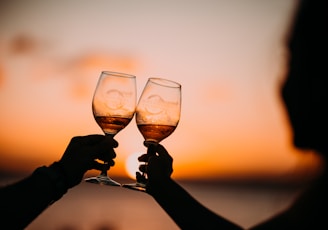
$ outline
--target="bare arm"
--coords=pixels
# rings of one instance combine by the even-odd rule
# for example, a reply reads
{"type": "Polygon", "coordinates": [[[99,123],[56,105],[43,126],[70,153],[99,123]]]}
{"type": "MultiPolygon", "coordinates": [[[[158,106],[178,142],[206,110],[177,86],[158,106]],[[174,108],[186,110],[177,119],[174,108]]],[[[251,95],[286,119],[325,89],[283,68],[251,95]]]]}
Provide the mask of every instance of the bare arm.
{"type": "MultiPolygon", "coordinates": [[[[149,146],[148,150],[148,155],[144,155],[139,158],[140,161],[148,161],[148,167],[141,166],[140,171],[147,171],[148,178],[146,191],[150,194],[167,213],[181,229],[212,229],[239,230],[243,228],[216,214],[204,206],[194,198],[184,189],[178,184],[170,178],[172,171],[172,158],[161,144],[156,146],[149,146]]],[[[144,180],[140,174],[137,174],[138,180],[144,180]]]]}

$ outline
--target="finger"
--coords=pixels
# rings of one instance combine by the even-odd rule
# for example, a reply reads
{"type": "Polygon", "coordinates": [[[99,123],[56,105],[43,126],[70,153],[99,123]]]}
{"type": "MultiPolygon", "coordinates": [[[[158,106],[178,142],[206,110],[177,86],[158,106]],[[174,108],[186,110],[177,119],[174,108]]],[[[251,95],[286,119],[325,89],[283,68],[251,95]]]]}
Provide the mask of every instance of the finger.
{"type": "Polygon", "coordinates": [[[110,137],[106,137],[108,136],[104,137],[102,141],[97,143],[98,144],[94,144],[95,150],[108,150],[108,151],[114,148],[118,147],[118,142],[110,137]]]}
{"type": "Polygon", "coordinates": [[[81,136],[77,136],[72,138],[73,141],[75,141],[79,142],[84,145],[96,145],[101,144],[105,146],[106,145],[110,146],[113,148],[119,147],[118,146],[118,142],[112,137],[108,135],[92,134],[93,135],[81,136]]]}
{"type": "Polygon", "coordinates": [[[105,136],[104,135],[94,134],[93,135],[81,136],[77,136],[73,138],[75,140],[80,142],[85,145],[92,145],[102,142],[105,138],[105,136]]]}
{"type": "Polygon", "coordinates": [[[147,172],[147,165],[144,164],[139,166],[139,170],[142,172],[147,172]]]}
{"type": "Polygon", "coordinates": [[[110,166],[114,166],[115,165],[115,161],[112,159],[106,160],[98,158],[93,161],[95,161],[102,164],[106,164],[110,166]]]}
{"type": "Polygon", "coordinates": [[[171,160],[173,159],[165,148],[160,144],[159,143],[156,147],[156,151],[159,157],[165,158],[171,160]]]}
{"type": "Polygon", "coordinates": [[[91,169],[95,169],[100,171],[107,170],[105,171],[109,170],[110,166],[110,164],[105,164],[95,161],[93,161],[90,166],[89,169],[89,170],[91,169]]]}
{"type": "Polygon", "coordinates": [[[107,150],[103,150],[98,152],[95,156],[99,159],[103,161],[108,162],[116,158],[116,154],[114,150],[115,149],[109,149],[107,150]]]}
{"type": "Polygon", "coordinates": [[[142,174],[138,172],[136,172],[136,178],[137,182],[142,183],[147,183],[147,181],[146,177],[142,174]]]}
{"type": "Polygon", "coordinates": [[[143,143],[146,148],[147,146],[147,148],[152,145],[157,145],[157,143],[156,142],[148,141],[144,141],[143,143]]]}
{"type": "Polygon", "coordinates": [[[153,156],[156,155],[156,146],[158,145],[150,144],[149,146],[148,144],[147,153],[149,156],[153,156]]]}
{"type": "Polygon", "coordinates": [[[104,140],[104,144],[106,144],[112,147],[113,148],[119,147],[118,146],[119,144],[118,143],[112,136],[108,135],[106,135],[104,140]]]}
{"type": "Polygon", "coordinates": [[[142,176],[143,175],[139,172],[136,172],[136,178],[141,178],[142,176]]]}
{"type": "Polygon", "coordinates": [[[111,167],[115,165],[115,161],[113,160],[109,160],[104,163],[105,164],[106,164],[110,166],[111,167]]]}
{"type": "Polygon", "coordinates": [[[117,142],[114,139],[105,137],[103,141],[98,144],[91,147],[95,157],[104,161],[108,161],[115,158],[116,156],[115,149],[114,151],[113,146],[117,146],[117,142]]]}
{"type": "Polygon", "coordinates": [[[148,162],[149,155],[148,154],[144,154],[138,157],[138,161],[143,162],[148,162]]]}

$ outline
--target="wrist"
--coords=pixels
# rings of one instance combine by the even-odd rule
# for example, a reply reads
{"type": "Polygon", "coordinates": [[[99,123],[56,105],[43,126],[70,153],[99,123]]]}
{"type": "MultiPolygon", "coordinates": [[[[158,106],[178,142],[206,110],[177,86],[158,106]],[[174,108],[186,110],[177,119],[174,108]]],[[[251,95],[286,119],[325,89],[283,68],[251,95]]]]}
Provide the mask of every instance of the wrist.
{"type": "Polygon", "coordinates": [[[36,169],[33,174],[36,175],[43,177],[46,180],[52,185],[53,197],[53,202],[56,201],[62,197],[67,191],[69,187],[68,186],[65,178],[65,174],[61,168],[61,167],[58,162],[56,162],[47,167],[48,166],[43,166],[36,169]]]}
{"type": "Polygon", "coordinates": [[[157,196],[158,194],[165,193],[166,189],[171,186],[169,185],[174,181],[169,177],[165,178],[157,179],[152,179],[148,181],[146,189],[147,193],[153,196],[157,196]]]}

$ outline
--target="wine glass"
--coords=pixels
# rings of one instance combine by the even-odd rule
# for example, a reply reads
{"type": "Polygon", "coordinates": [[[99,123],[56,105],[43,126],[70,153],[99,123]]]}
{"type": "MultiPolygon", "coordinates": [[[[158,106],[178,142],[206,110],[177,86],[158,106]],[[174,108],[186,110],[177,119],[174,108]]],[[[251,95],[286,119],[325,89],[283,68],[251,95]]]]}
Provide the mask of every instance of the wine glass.
{"type": "MultiPolygon", "coordinates": [[[[92,109],[95,120],[105,134],[113,138],[116,134],[128,125],[134,116],[136,103],[136,77],[128,74],[107,71],[103,71],[100,76],[94,93],[92,104],[92,109]]],[[[98,176],[86,178],[85,181],[92,183],[117,186],[121,186],[121,184],[110,178],[107,174],[107,170],[103,170],[98,176]]]]}
{"type": "MultiPolygon", "coordinates": [[[[181,110],[181,86],[179,83],[169,80],[161,78],[149,78],[144,88],[136,108],[136,121],[138,129],[143,136],[146,143],[153,144],[157,144],[173,133],[179,123],[181,110]]],[[[146,185],[140,182],[129,184],[124,184],[123,187],[141,191],[145,191],[146,185]]]]}

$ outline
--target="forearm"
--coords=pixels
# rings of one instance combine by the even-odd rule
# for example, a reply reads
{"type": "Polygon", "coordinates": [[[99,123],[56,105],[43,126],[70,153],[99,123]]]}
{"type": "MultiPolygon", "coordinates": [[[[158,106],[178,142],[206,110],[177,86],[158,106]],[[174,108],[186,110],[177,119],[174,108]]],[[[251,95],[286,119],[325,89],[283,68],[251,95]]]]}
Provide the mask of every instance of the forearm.
{"type": "Polygon", "coordinates": [[[49,167],[42,167],[38,169],[30,176],[18,182],[3,188],[0,191],[2,222],[2,226],[11,226],[11,229],[23,229],[28,225],[43,211],[51,204],[60,198],[67,190],[64,180],[64,176],[56,166],[49,167]]]}
{"type": "Polygon", "coordinates": [[[170,179],[164,183],[159,184],[150,188],[150,193],[159,204],[175,222],[181,229],[211,229],[238,230],[243,229],[235,224],[217,215],[205,207],[196,200],[179,185],[175,182],[170,179]]]}

